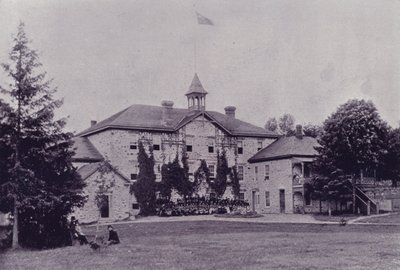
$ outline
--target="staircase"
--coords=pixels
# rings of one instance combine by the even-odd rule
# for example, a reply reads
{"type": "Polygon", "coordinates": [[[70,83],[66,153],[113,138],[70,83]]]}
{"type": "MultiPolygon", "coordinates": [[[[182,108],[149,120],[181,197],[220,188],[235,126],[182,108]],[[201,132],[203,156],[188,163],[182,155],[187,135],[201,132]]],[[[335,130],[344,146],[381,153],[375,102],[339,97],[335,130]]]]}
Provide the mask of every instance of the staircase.
{"type": "MultiPolygon", "coordinates": [[[[379,212],[379,208],[376,202],[371,198],[363,192],[363,190],[356,186],[355,189],[356,203],[356,209],[359,209],[360,212],[365,215],[370,215],[371,213],[378,214],[379,212]]],[[[345,185],[348,190],[352,191],[352,184],[350,181],[346,181],[345,185]]]]}

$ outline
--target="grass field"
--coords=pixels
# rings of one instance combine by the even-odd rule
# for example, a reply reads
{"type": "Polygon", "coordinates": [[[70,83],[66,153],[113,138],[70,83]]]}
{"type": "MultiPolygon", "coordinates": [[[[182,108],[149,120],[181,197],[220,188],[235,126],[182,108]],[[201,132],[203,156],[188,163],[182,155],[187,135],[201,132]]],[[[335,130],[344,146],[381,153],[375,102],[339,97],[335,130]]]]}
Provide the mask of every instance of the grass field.
{"type": "Polygon", "coordinates": [[[388,214],[390,215],[380,216],[373,216],[369,218],[364,219],[359,222],[364,223],[375,223],[396,224],[400,225],[400,212],[395,212],[393,213],[388,214]]]}
{"type": "MultiPolygon", "coordinates": [[[[285,224],[264,224],[214,221],[135,223],[114,226],[120,235],[122,243],[94,253],[88,246],[77,246],[41,251],[9,251],[0,255],[0,269],[121,269],[400,269],[400,226],[387,226],[349,225],[342,227],[337,225],[285,224]]],[[[86,227],[85,232],[92,235],[96,227],[86,227]]],[[[101,226],[102,231],[106,234],[106,228],[101,226]]]]}

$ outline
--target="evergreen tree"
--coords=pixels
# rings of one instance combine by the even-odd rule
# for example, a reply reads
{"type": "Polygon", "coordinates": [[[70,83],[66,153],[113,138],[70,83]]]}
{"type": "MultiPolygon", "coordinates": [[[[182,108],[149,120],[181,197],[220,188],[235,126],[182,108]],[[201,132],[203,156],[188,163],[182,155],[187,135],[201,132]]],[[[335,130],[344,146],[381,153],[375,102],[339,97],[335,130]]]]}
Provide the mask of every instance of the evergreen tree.
{"type": "Polygon", "coordinates": [[[214,190],[218,197],[222,197],[226,189],[227,185],[227,177],[230,171],[226,157],[226,151],[222,150],[221,154],[218,150],[217,156],[217,160],[216,177],[213,184],[212,185],[213,190],[214,190]]]}
{"type": "Polygon", "coordinates": [[[205,160],[201,160],[199,168],[198,168],[194,174],[194,178],[193,189],[194,192],[198,191],[198,189],[202,182],[205,181],[208,185],[212,184],[210,182],[210,174],[208,166],[205,160]]]}
{"type": "Polygon", "coordinates": [[[235,199],[237,199],[239,198],[240,190],[240,184],[239,180],[238,173],[236,166],[232,166],[230,171],[230,175],[229,176],[231,180],[232,190],[233,195],[235,199]]]}
{"type": "Polygon", "coordinates": [[[71,213],[73,208],[82,206],[85,200],[82,190],[85,184],[72,165],[71,134],[63,131],[66,119],[54,120],[54,110],[62,106],[62,101],[53,99],[56,89],[51,87],[51,81],[45,79],[46,72],[38,72],[41,68],[37,52],[30,48],[22,22],[14,39],[14,45],[9,55],[9,63],[1,64],[8,77],[8,81],[1,88],[2,92],[10,103],[0,100],[0,113],[1,117],[0,126],[0,204],[3,211],[12,211],[14,216],[12,245],[15,249],[20,245],[39,248],[48,247],[54,247],[67,244],[70,239],[68,232],[66,216],[71,213]]]}
{"type": "Polygon", "coordinates": [[[131,192],[133,192],[140,206],[140,215],[151,215],[155,214],[156,208],[156,176],[154,172],[154,159],[153,152],[151,148],[149,149],[150,155],[147,154],[145,150],[142,142],[140,140],[138,147],[138,161],[139,171],[137,180],[131,187],[131,192]]]}

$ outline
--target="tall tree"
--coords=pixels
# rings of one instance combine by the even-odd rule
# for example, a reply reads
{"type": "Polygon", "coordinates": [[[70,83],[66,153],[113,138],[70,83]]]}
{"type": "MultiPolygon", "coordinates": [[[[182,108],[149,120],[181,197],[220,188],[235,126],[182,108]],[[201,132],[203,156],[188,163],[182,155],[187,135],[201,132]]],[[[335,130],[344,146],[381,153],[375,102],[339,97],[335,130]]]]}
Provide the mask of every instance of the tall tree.
{"type": "Polygon", "coordinates": [[[397,186],[399,181],[400,181],[400,128],[392,129],[389,133],[387,147],[388,145],[388,151],[385,157],[384,176],[385,176],[393,181],[392,182],[393,186],[397,186]]]}
{"type": "MultiPolygon", "coordinates": [[[[319,141],[321,147],[318,147],[319,155],[316,161],[316,168],[321,175],[329,176],[335,172],[340,171],[344,174],[354,176],[360,173],[360,170],[366,168],[375,169],[382,165],[383,157],[386,151],[386,145],[388,129],[387,125],[380,117],[375,106],[371,101],[357,100],[350,100],[339,107],[323,124],[323,133],[319,141]]],[[[353,211],[355,211],[355,202],[353,198],[353,211]]]]}
{"type": "Polygon", "coordinates": [[[1,87],[1,92],[9,102],[0,101],[1,128],[0,145],[0,204],[4,210],[12,211],[14,217],[12,246],[15,248],[21,245],[36,247],[52,247],[66,244],[65,234],[66,226],[66,217],[74,207],[82,206],[85,200],[82,190],[85,184],[72,165],[71,134],[63,131],[66,119],[54,120],[54,110],[62,106],[62,101],[52,98],[57,89],[51,87],[51,80],[46,80],[46,72],[40,72],[42,66],[38,59],[38,55],[36,51],[30,48],[30,44],[24,30],[24,26],[22,22],[14,39],[14,44],[9,55],[9,62],[1,65],[9,78],[1,87]],[[28,236],[19,238],[20,235],[28,236]]]}
{"type": "Polygon", "coordinates": [[[237,199],[239,198],[240,190],[240,184],[239,180],[238,173],[236,166],[232,166],[230,171],[230,175],[229,176],[231,180],[232,192],[235,199],[237,199]]]}
{"type": "Polygon", "coordinates": [[[286,113],[280,117],[278,121],[275,117],[269,118],[265,126],[265,129],[286,136],[291,136],[295,134],[294,123],[295,125],[295,119],[293,115],[286,113]]]}
{"type": "Polygon", "coordinates": [[[272,117],[268,119],[266,124],[265,125],[265,129],[273,132],[277,132],[279,131],[278,128],[278,122],[276,118],[274,117],[272,117]]]}
{"type": "Polygon", "coordinates": [[[216,177],[213,183],[212,182],[212,187],[218,197],[222,197],[226,189],[227,185],[227,176],[229,175],[230,169],[228,166],[228,163],[226,157],[226,152],[227,151],[223,150],[222,151],[218,151],[217,156],[217,160],[216,177]]]}
{"type": "Polygon", "coordinates": [[[306,124],[304,125],[303,126],[303,131],[305,136],[307,136],[315,138],[319,138],[322,134],[323,131],[322,126],[311,124],[306,124]]]}
{"type": "Polygon", "coordinates": [[[147,154],[142,142],[140,140],[138,147],[138,163],[139,171],[138,175],[137,180],[131,187],[131,192],[133,192],[140,206],[140,215],[153,215],[156,211],[156,176],[154,172],[154,159],[153,152],[151,148],[149,149],[150,155],[147,154]]]}

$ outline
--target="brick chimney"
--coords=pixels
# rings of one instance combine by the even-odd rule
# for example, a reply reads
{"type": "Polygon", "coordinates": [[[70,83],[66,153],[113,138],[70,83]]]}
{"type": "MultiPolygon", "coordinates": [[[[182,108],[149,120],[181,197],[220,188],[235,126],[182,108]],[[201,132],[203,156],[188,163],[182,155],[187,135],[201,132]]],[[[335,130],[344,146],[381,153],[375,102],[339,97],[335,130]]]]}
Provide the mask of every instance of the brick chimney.
{"type": "Polygon", "coordinates": [[[225,114],[230,117],[233,118],[235,118],[235,115],[236,107],[232,106],[228,106],[224,108],[225,110],[225,114]]]}
{"type": "Polygon", "coordinates": [[[302,139],[303,137],[303,130],[302,125],[296,125],[296,136],[298,139],[302,139]]]}
{"type": "Polygon", "coordinates": [[[97,124],[97,121],[93,120],[90,121],[90,126],[93,126],[97,124]]]}
{"type": "Polygon", "coordinates": [[[162,109],[162,122],[164,125],[169,123],[171,120],[171,112],[173,108],[174,103],[171,101],[164,100],[161,104],[163,108],[162,109]]]}

